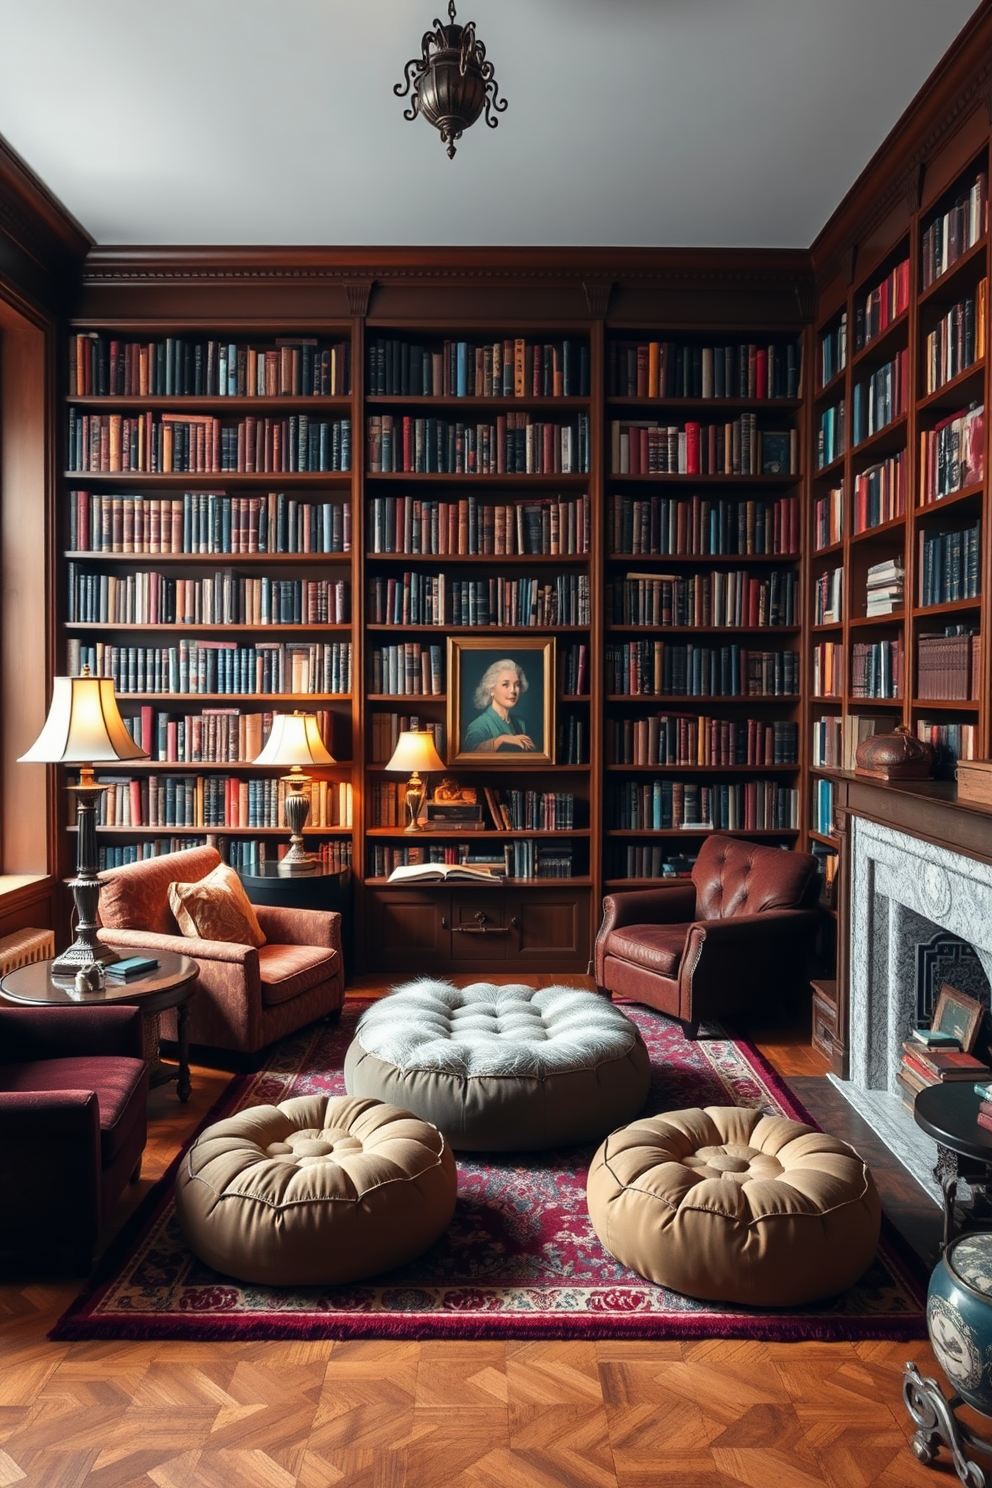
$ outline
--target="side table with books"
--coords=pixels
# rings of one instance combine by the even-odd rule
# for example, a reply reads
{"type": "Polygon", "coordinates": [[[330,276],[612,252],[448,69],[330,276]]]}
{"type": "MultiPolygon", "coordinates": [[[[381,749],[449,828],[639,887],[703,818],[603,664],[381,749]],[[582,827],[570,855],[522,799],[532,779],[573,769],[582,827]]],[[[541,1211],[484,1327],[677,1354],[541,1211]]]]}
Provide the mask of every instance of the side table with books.
{"type": "Polygon", "coordinates": [[[986,1098],[992,1091],[988,1087],[968,1079],[931,1084],[916,1095],[913,1113],[917,1124],[937,1142],[938,1156],[933,1174],[942,1189],[944,1214],[942,1250],[962,1228],[982,1228],[992,1224],[992,1207],[988,1195],[992,1177],[992,1101],[986,1098]],[[958,1187],[963,1179],[972,1192],[970,1206],[959,1218],[958,1187]],[[988,1106],[987,1124],[980,1120],[982,1106],[988,1106]]]}

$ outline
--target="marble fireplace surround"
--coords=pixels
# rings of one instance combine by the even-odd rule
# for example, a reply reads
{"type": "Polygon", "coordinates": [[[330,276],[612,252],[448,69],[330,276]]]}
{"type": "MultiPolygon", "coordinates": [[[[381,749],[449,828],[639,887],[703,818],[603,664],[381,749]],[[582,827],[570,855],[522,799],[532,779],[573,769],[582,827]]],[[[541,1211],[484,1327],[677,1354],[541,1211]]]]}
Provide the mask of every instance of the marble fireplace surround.
{"type": "Polygon", "coordinates": [[[972,944],[987,976],[992,980],[992,866],[878,823],[851,816],[849,984],[849,1079],[829,1077],[937,1203],[942,1197],[932,1174],[937,1145],[918,1128],[901,1101],[895,1077],[901,1060],[902,1042],[916,1018],[916,946],[932,934],[934,925],[972,944]]]}

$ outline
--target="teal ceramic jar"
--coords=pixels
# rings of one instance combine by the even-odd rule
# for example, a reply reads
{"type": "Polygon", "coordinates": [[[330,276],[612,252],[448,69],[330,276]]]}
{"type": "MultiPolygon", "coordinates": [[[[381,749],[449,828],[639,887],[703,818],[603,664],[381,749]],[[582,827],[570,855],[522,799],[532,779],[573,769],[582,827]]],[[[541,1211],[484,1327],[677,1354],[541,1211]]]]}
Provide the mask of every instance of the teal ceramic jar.
{"type": "Polygon", "coordinates": [[[927,1318],[930,1340],[935,1354],[954,1391],[979,1412],[992,1416],[992,1233],[963,1233],[948,1246],[932,1274],[928,1291],[927,1318]]]}

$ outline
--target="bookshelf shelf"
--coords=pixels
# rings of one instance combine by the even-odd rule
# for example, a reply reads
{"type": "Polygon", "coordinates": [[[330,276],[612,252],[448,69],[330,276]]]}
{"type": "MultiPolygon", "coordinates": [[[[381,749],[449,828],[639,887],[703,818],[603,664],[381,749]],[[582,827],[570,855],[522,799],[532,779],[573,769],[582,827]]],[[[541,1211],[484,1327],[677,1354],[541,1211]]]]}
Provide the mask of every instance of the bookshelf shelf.
{"type": "Polygon", "coordinates": [[[860,544],[871,543],[887,538],[892,534],[898,533],[904,528],[906,520],[905,515],[901,515],[884,522],[857,532],[852,532],[850,540],[852,546],[860,544]]]}
{"type": "Polygon", "coordinates": [[[246,553],[234,552],[188,553],[172,551],[132,551],[67,549],[61,554],[64,559],[79,562],[94,562],[154,565],[167,564],[201,566],[234,570],[277,565],[281,568],[288,564],[319,566],[330,564],[350,565],[351,558],[350,552],[260,552],[246,553]]]}
{"type": "Polygon", "coordinates": [[[159,633],[179,632],[197,635],[216,635],[219,628],[226,634],[304,634],[311,635],[316,632],[343,635],[352,633],[350,625],[321,622],[312,622],[297,624],[278,623],[238,624],[227,622],[196,624],[183,621],[139,624],[113,621],[66,622],[65,629],[68,633],[88,632],[96,629],[101,631],[159,633]]]}
{"type": "MultiPolygon", "coordinates": [[[[289,489],[303,488],[312,489],[332,488],[351,491],[352,477],[351,472],[295,472],[211,470],[205,471],[140,472],[136,471],[67,471],[62,474],[66,484],[75,487],[95,485],[117,487],[145,486],[152,490],[207,491],[230,487],[259,488],[267,490],[273,486],[289,489]]],[[[471,477],[472,480],[489,478],[471,477]]]]}
{"type": "Polygon", "coordinates": [[[851,454],[859,463],[866,457],[874,458],[891,452],[895,452],[906,445],[907,416],[903,413],[879,430],[852,447],[851,454]]]}
{"type": "Polygon", "coordinates": [[[330,396],[295,394],[284,394],[271,397],[179,394],[166,396],[65,394],[65,405],[109,411],[171,411],[184,406],[217,415],[236,412],[259,413],[263,416],[293,412],[330,411],[350,413],[352,401],[351,396],[330,396]]]}
{"type": "MultiPolygon", "coordinates": [[[[632,828],[608,829],[605,834],[609,838],[643,837],[648,838],[685,839],[704,837],[713,829],[705,825],[693,825],[685,827],[666,829],[632,828]]],[[[799,828],[749,829],[720,827],[718,831],[727,836],[766,839],[798,836],[799,828]]]]}
{"type": "Polygon", "coordinates": [[[928,620],[942,615],[978,611],[982,609],[982,598],[978,596],[934,605],[913,607],[912,614],[914,619],[928,620]]]}
{"type": "Polygon", "coordinates": [[[972,508],[980,512],[984,492],[984,485],[973,483],[936,501],[916,505],[913,514],[917,520],[928,518],[940,518],[951,508],[959,509],[955,513],[960,515],[960,508],[964,507],[969,514],[972,508]]]}
{"type": "Polygon", "coordinates": [[[971,248],[964,251],[951,266],[926,288],[921,289],[917,297],[918,308],[922,309],[933,301],[953,303],[961,288],[961,282],[969,277],[969,270],[978,277],[985,266],[988,248],[987,234],[983,233],[971,248]]]}
{"type": "Polygon", "coordinates": [[[972,395],[980,401],[984,382],[985,366],[985,357],[980,357],[973,363],[943,383],[931,393],[921,396],[917,403],[917,415],[922,416],[933,410],[941,411],[957,407],[960,403],[970,401],[972,395]]]}
{"type": "Polygon", "coordinates": [[[484,410],[490,412],[525,411],[530,408],[561,410],[585,410],[589,404],[588,397],[577,396],[501,395],[497,396],[417,395],[397,394],[391,395],[366,393],[364,402],[367,408],[392,409],[398,408],[438,409],[450,414],[461,409],[484,410]]]}
{"type": "MultiPolygon", "coordinates": [[[[653,486],[688,486],[779,489],[801,485],[802,474],[776,474],[754,475],[724,474],[677,474],[669,473],[635,474],[611,472],[609,479],[611,483],[634,484],[649,484],[653,486]]],[[[513,477],[517,480],[530,480],[532,477],[513,477]]]]}
{"type": "Polygon", "coordinates": [[[799,398],[740,398],[714,397],[708,398],[674,397],[658,398],[627,396],[609,396],[605,401],[609,408],[628,409],[632,410],[642,406],[657,409],[667,407],[679,410],[714,411],[722,409],[764,412],[771,410],[786,412],[795,412],[802,406],[799,398]]]}
{"type": "Polygon", "coordinates": [[[856,374],[867,366],[885,363],[896,349],[900,349],[906,345],[909,322],[909,311],[905,310],[854,353],[851,362],[852,372],[856,374]]]}
{"type": "Polygon", "coordinates": [[[694,763],[678,764],[606,764],[605,769],[608,774],[677,774],[685,772],[700,772],[710,775],[741,775],[789,772],[796,773],[797,761],[787,763],[759,764],[714,765],[694,763]]]}
{"type": "Polygon", "coordinates": [[[871,629],[889,626],[902,623],[905,618],[905,613],[902,609],[885,615],[853,617],[847,622],[851,629],[871,629]]]}

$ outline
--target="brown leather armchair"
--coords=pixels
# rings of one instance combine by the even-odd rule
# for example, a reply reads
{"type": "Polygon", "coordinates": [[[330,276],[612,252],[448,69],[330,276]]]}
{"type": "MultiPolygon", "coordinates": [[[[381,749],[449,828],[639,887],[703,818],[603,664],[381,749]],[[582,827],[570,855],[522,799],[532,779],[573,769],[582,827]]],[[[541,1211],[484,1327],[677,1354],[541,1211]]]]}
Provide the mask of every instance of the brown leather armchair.
{"type": "Polygon", "coordinates": [[[604,915],[595,946],[595,976],[600,991],[646,1004],[682,1022],[688,1038],[697,1038],[700,1021],[731,1018],[749,1008],[775,1001],[806,980],[806,961],[819,921],[816,863],[812,855],[756,845],[748,841],[714,834],[704,841],[690,879],[663,882],[656,888],[612,894],[604,897],[604,915]]]}
{"type": "Polygon", "coordinates": [[[89,1271],[94,1242],[128,1181],[137,1181],[146,1135],[148,1069],[143,1057],[143,1019],[136,1007],[0,1007],[0,1191],[4,1196],[4,1222],[0,1230],[0,1252],[20,1255],[68,1251],[78,1272],[89,1271]]]}
{"type": "MultiPolygon", "coordinates": [[[[344,997],[344,969],[341,944],[341,916],[337,912],[255,905],[256,916],[268,942],[261,947],[183,937],[169,905],[168,892],[171,882],[198,882],[222,862],[218,851],[206,846],[148,859],[102,873],[99,939],[128,955],[140,948],[170,950],[195,959],[200,969],[189,1012],[189,1036],[191,1043],[249,1054],[319,1018],[339,1011],[344,997]]],[[[161,1014],[162,1036],[175,1039],[175,1011],[161,1014]]]]}

